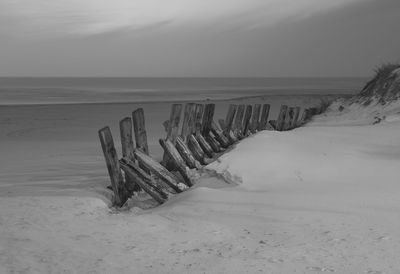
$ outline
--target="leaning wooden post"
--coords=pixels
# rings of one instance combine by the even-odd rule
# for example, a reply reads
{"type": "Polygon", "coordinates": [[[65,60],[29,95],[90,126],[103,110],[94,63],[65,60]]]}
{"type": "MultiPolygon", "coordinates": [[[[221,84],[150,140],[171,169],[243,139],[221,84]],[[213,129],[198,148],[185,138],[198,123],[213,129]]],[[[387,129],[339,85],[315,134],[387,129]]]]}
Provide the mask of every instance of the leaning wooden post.
{"type": "Polygon", "coordinates": [[[283,130],[285,120],[288,107],[287,105],[282,105],[280,111],[278,118],[276,122],[276,130],[281,131],[283,130]]]}
{"type": "Polygon", "coordinates": [[[256,132],[258,128],[260,113],[261,108],[261,104],[255,104],[253,110],[251,125],[250,129],[253,134],[256,133],[256,132]]]}
{"type": "MultiPolygon", "coordinates": [[[[122,156],[135,162],[134,151],[135,150],[132,135],[132,119],[129,117],[125,117],[127,118],[122,119],[119,124],[120,126],[120,134],[122,150],[122,156]]],[[[129,174],[126,174],[127,188],[131,191],[140,191],[140,187],[136,184],[135,179],[129,176],[129,174]]]]}
{"type": "Polygon", "coordinates": [[[264,104],[263,107],[261,115],[261,117],[258,130],[265,130],[267,127],[268,120],[269,116],[270,106],[269,104],[264,104]]]}
{"type": "Polygon", "coordinates": [[[294,116],[291,127],[292,129],[297,127],[299,117],[300,111],[300,107],[295,107],[294,112],[294,116]]]}
{"type": "MultiPolygon", "coordinates": [[[[181,113],[182,109],[182,104],[173,104],[171,110],[169,121],[167,124],[167,135],[166,140],[167,140],[171,141],[174,145],[176,143],[176,139],[178,135],[179,126],[181,113]]],[[[171,170],[172,166],[170,165],[170,161],[167,153],[164,152],[162,163],[167,169],[171,170]]]]}
{"type": "Polygon", "coordinates": [[[252,111],[252,107],[251,105],[247,105],[243,121],[243,127],[242,125],[243,131],[243,135],[246,136],[247,136],[250,128],[250,122],[252,111]]]}
{"type": "Polygon", "coordinates": [[[293,121],[294,115],[294,107],[289,107],[285,118],[284,127],[283,125],[283,130],[286,131],[291,129],[291,125],[293,121]]]}
{"type": "Polygon", "coordinates": [[[242,139],[243,137],[242,130],[243,118],[245,109],[245,105],[242,104],[238,106],[236,115],[234,123],[234,134],[235,134],[237,138],[242,139]]]}
{"type": "Polygon", "coordinates": [[[106,163],[111,182],[112,189],[115,195],[115,205],[121,207],[125,203],[128,198],[127,191],[123,179],[118,159],[118,156],[115,148],[114,143],[111,132],[109,127],[105,127],[100,129],[98,133],[102,148],[106,163]]]}

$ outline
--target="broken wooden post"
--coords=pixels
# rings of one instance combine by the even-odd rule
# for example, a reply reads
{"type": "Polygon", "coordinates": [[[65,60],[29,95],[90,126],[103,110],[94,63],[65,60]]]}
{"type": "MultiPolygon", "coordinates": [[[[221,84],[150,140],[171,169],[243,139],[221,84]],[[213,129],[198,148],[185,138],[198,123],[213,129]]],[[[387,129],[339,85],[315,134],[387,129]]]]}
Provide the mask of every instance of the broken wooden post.
{"type": "Polygon", "coordinates": [[[278,118],[276,122],[276,130],[281,131],[283,130],[284,125],[287,111],[288,107],[287,105],[282,105],[280,111],[278,118]]]}
{"type": "MultiPolygon", "coordinates": [[[[167,135],[166,139],[171,141],[174,145],[176,143],[176,139],[178,135],[179,126],[181,113],[182,109],[182,104],[173,104],[171,110],[171,112],[168,124],[166,129],[167,131],[167,135]]],[[[170,161],[167,154],[164,152],[162,163],[167,169],[171,170],[172,166],[170,165],[170,161]]]]}
{"type": "Polygon", "coordinates": [[[267,127],[268,119],[269,117],[270,105],[268,104],[264,104],[263,107],[260,120],[258,131],[265,130],[267,127]]]}
{"type": "Polygon", "coordinates": [[[119,161],[121,166],[121,167],[128,176],[134,179],[135,183],[137,184],[147,193],[155,200],[160,204],[164,203],[167,198],[168,198],[168,194],[164,190],[163,188],[154,183],[151,177],[131,160],[127,158],[124,158],[119,161]]]}
{"type": "Polygon", "coordinates": [[[195,118],[196,104],[192,103],[187,103],[185,107],[184,114],[183,123],[182,127],[181,136],[186,143],[188,136],[194,132],[195,125],[195,118]]]}
{"type": "Polygon", "coordinates": [[[178,179],[164,167],[163,166],[141,151],[136,149],[135,154],[135,155],[139,162],[141,163],[149,170],[155,175],[161,179],[165,184],[175,192],[177,193],[182,192],[182,190],[179,186],[178,181],[178,179]]]}
{"type": "Polygon", "coordinates": [[[243,119],[245,109],[245,105],[242,104],[238,106],[236,115],[233,128],[234,128],[233,132],[237,138],[242,139],[243,137],[242,131],[243,119]]]}
{"type": "Polygon", "coordinates": [[[216,139],[214,135],[213,135],[211,131],[205,138],[208,143],[212,148],[212,149],[215,153],[219,153],[225,150],[221,148],[221,146],[219,142],[216,139]]]}
{"type": "Polygon", "coordinates": [[[261,106],[261,104],[255,104],[253,110],[252,116],[250,129],[253,134],[256,133],[256,132],[258,128],[261,106]]]}
{"type": "Polygon", "coordinates": [[[196,160],[198,160],[202,165],[206,165],[211,162],[205,158],[207,158],[205,154],[200,145],[194,136],[195,135],[190,135],[187,141],[188,147],[192,153],[196,160]]]}
{"type": "Polygon", "coordinates": [[[147,154],[149,153],[148,149],[147,136],[145,126],[145,121],[144,112],[142,108],[139,108],[132,113],[132,117],[135,136],[136,146],[136,148],[147,154]]]}
{"type": "Polygon", "coordinates": [[[102,148],[106,163],[111,182],[112,189],[114,193],[115,201],[115,205],[121,207],[125,203],[128,198],[128,194],[125,185],[120,168],[117,154],[112,136],[111,131],[109,127],[104,127],[98,131],[98,133],[102,148]]]}
{"type": "Polygon", "coordinates": [[[244,117],[243,122],[243,127],[242,125],[243,131],[243,136],[246,137],[248,135],[250,127],[250,122],[252,111],[252,106],[247,104],[244,117]]]}
{"type": "Polygon", "coordinates": [[[203,136],[202,134],[196,134],[196,136],[195,137],[202,149],[207,156],[207,157],[212,158],[213,158],[213,152],[214,152],[211,146],[206,140],[203,136]]]}
{"type": "Polygon", "coordinates": [[[221,129],[220,130],[214,121],[211,124],[211,130],[216,139],[220,144],[223,148],[226,148],[230,146],[230,143],[228,139],[226,138],[221,129]]]}
{"type": "Polygon", "coordinates": [[[291,126],[292,129],[297,127],[299,117],[300,111],[300,107],[295,107],[294,112],[294,116],[291,126]]]}
{"type": "MultiPolygon", "coordinates": [[[[135,160],[134,155],[134,149],[135,151],[132,135],[132,121],[130,117],[125,117],[127,118],[122,119],[119,124],[120,126],[120,133],[122,152],[122,156],[127,158],[133,161],[135,160]]],[[[140,191],[140,187],[136,184],[134,179],[127,175],[126,178],[126,184],[127,190],[128,188],[130,192],[136,191],[140,191]]]]}
{"type": "Polygon", "coordinates": [[[187,169],[187,167],[184,160],[176,149],[175,147],[169,139],[165,140],[161,139],[159,140],[160,144],[164,150],[164,152],[168,154],[169,158],[173,163],[175,165],[175,169],[178,170],[184,180],[184,183],[189,187],[193,185],[193,184],[189,176],[187,169]]]}

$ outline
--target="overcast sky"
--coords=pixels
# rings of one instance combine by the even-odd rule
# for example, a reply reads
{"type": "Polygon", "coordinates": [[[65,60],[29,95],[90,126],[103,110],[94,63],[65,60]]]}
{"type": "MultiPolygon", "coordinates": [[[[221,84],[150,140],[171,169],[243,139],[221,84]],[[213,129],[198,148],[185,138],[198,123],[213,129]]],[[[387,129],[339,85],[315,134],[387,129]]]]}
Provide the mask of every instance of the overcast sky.
{"type": "Polygon", "coordinates": [[[186,76],[205,77],[223,77],[352,76],[368,76],[376,65],[385,62],[400,61],[400,0],[102,0],[0,0],[0,76],[93,76],[182,77],[186,76]]]}

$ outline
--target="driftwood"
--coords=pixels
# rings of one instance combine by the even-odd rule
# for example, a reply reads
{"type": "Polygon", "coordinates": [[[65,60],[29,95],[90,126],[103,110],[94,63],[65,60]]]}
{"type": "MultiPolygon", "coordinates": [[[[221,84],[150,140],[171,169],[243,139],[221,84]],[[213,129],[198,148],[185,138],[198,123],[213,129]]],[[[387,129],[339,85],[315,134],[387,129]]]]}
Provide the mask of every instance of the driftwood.
{"type": "Polygon", "coordinates": [[[258,129],[259,131],[264,130],[267,128],[268,119],[269,117],[270,105],[268,104],[264,104],[263,107],[262,111],[259,125],[258,129]]]}
{"type": "Polygon", "coordinates": [[[242,129],[244,112],[245,110],[245,105],[242,104],[238,106],[236,115],[233,128],[233,131],[236,137],[240,139],[243,139],[242,129]]]}
{"type": "Polygon", "coordinates": [[[163,188],[157,185],[147,173],[140,169],[140,167],[138,166],[128,158],[124,158],[120,160],[121,168],[124,170],[125,174],[134,179],[135,183],[138,185],[155,200],[160,204],[164,203],[168,196],[168,195],[163,188]]]}
{"type": "Polygon", "coordinates": [[[115,205],[121,207],[125,203],[128,198],[128,195],[120,168],[117,154],[112,136],[111,131],[109,127],[105,127],[100,129],[98,133],[106,163],[111,183],[112,189],[115,195],[115,205]]]}
{"type": "Polygon", "coordinates": [[[196,164],[196,160],[191,152],[181,137],[177,137],[176,142],[176,148],[184,160],[186,164],[189,168],[198,168],[200,164],[196,164]]]}
{"type": "Polygon", "coordinates": [[[189,187],[193,185],[193,184],[189,176],[184,159],[181,156],[175,147],[170,140],[166,140],[160,139],[159,142],[162,147],[163,148],[165,153],[168,155],[170,160],[172,161],[176,168],[174,169],[178,170],[184,180],[184,183],[189,187]]]}
{"type": "Polygon", "coordinates": [[[135,155],[139,162],[142,164],[155,175],[159,178],[169,187],[176,193],[182,192],[182,190],[179,186],[178,184],[178,180],[175,175],[171,173],[163,166],[144,153],[136,149],[135,154],[135,155]]]}
{"type": "Polygon", "coordinates": [[[242,125],[243,131],[243,136],[247,136],[249,132],[250,126],[250,122],[252,111],[252,106],[247,104],[244,117],[243,122],[243,127],[242,125]]]}
{"type": "Polygon", "coordinates": [[[285,128],[284,127],[288,106],[284,105],[282,105],[280,110],[278,118],[276,122],[276,130],[281,131],[285,128]]]}
{"type": "Polygon", "coordinates": [[[252,116],[250,129],[253,134],[258,130],[259,125],[259,121],[261,108],[261,104],[255,104],[253,109],[253,113],[252,116]]]}

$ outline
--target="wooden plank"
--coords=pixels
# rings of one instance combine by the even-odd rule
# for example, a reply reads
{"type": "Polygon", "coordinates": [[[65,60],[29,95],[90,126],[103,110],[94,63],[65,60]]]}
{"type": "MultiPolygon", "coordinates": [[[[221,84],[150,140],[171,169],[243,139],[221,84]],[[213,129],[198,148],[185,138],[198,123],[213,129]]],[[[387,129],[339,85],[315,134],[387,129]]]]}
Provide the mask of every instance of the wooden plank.
{"type": "Polygon", "coordinates": [[[195,115],[195,133],[197,134],[201,134],[202,126],[202,121],[204,109],[204,105],[202,104],[196,104],[195,115]]]}
{"type": "Polygon", "coordinates": [[[204,110],[202,125],[202,134],[205,136],[207,136],[211,130],[211,127],[213,120],[215,109],[215,104],[206,104],[204,110]]]}
{"type": "Polygon", "coordinates": [[[261,108],[261,104],[255,104],[253,110],[251,122],[251,126],[250,129],[253,134],[257,132],[259,124],[260,114],[261,108]]]}
{"type": "Polygon", "coordinates": [[[212,122],[211,125],[211,131],[215,137],[215,138],[220,144],[223,148],[226,148],[230,146],[230,142],[229,141],[215,123],[216,122],[212,122]]]}
{"type": "Polygon", "coordinates": [[[188,173],[186,164],[183,158],[182,158],[177,150],[171,141],[167,139],[167,140],[160,139],[159,142],[162,147],[176,167],[175,169],[178,170],[184,180],[184,183],[189,187],[193,185],[188,173]]]}
{"type": "Polygon", "coordinates": [[[195,116],[196,104],[192,103],[187,103],[185,106],[183,122],[181,134],[181,136],[185,142],[187,140],[188,136],[194,132],[195,125],[195,116]]]}
{"type": "Polygon", "coordinates": [[[197,160],[203,165],[207,164],[207,160],[206,162],[205,157],[203,150],[202,151],[201,147],[193,135],[190,135],[187,141],[188,147],[192,153],[196,160],[197,160]]]}
{"type": "Polygon", "coordinates": [[[114,193],[115,201],[115,205],[121,207],[125,203],[128,198],[128,194],[126,188],[122,175],[119,164],[118,157],[114,144],[110,128],[108,127],[104,127],[98,131],[98,133],[103,152],[105,159],[109,175],[111,182],[112,189],[114,193]]]}
{"type": "Polygon", "coordinates": [[[299,117],[300,111],[300,107],[295,107],[294,112],[294,116],[291,126],[292,129],[297,127],[299,117]]]}
{"type": "Polygon", "coordinates": [[[176,145],[176,148],[179,153],[184,160],[186,164],[189,168],[198,168],[201,166],[197,162],[193,155],[181,137],[177,137],[175,147],[176,145]]]}
{"type": "Polygon", "coordinates": [[[144,112],[142,108],[139,108],[132,113],[132,118],[136,144],[136,148],[148,155],[149,151],[148,150],[147,136],[145,126],[145,121],[144,112]]]}
{"type": "Polygon", "coordinates": [[[167,198],[168,198],[168,194],[160,187],[156,184],[148,174],[143,171],[141,175],[137,170],[140,169],[134,162],[127,158],[124,158],[119,161],[124,172],[129,176],[134,179],[136,184],[137,184],[147,193],[155,200],[160,204],[164,203],[167,198]],[[147,180],[143,178],[142,174],[146,176],[147,180]]]}
{"type": "Polygon", "coordinates": [[[246,108],[244,117],[243,122],[243,127],[242,125],[243,131],[243,136],[247,136],[249,132],[250,126],[250,122],[252,111],[252,107],[251,105],[247,105],[246,108]]]}
{"type": "Polygon", "coordinates": [[[242,131],[243,119],[245,109],[245,105],[243,104],[242,104],[238,106],[236,115],[234,123],[233,130],[234,133],[237,138],[242,139],[243,137],[242,131]]]}
{"type": "Polygon", "coordinates": [[[225,126],[223,129],[224,135],[225,133],[226,137],[233,128],[233,125],[236,112],[237,108],[237,105],[233,104],[230,104],[229,106],[225,120],[225,126]]]}
{"type": "Polygon", "coordinates": [[[288,107],[287,105],[282,105],[280,110],[278,118],[276,124],[276,130],[280,131],[283,130],[284,125],[287,111],[288,107]]]}
{"type": "Polygon", "coordinates": [[[259,126],[258,130],[265,130],[267,128],[268,118],[269,118],[270,106],[269,104],[264,104],[262,110],[259,126]]]}
{"type": "Polygon", "coordinates": [[[207,157],[212,158],[214,157],[213,152],[214,152],[211,146],[210,145],[203,136],[202,134],[196,134],[196,136],[195,137],[202,149],[207,156],[207,157]]]}
{"type": "Polygon", "coordinates": [[[155,175],[163,181],[163,182],[177,193],[182,192],[182,190],[178,184],[179,183],[177,178],[164,167],[160,164],[144,153],[139,150],[135,150],[135,155],[139,162],[141,163],[149,170],[155,175]]]}

